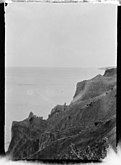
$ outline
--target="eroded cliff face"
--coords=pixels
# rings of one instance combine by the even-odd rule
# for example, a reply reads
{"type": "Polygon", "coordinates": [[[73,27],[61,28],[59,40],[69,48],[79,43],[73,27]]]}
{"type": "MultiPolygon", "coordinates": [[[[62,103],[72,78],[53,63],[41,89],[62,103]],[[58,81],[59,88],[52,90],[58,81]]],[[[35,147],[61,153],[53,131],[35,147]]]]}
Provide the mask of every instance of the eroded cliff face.
{"type": "Polygon", "coordinates": [[[26,119],[20,122],[15,122],[15,120],[12,124],[11,135],[12,135],[11,139],[12,138],[9,146],[8,151],[7,153],[11,155],[13,157],[18,158],[22,158],[37,151],[39,148],[39,140],[40,134],[42,134],[45,130],[47,126],[47,122],[40,117],[36,117],[33,113],[30,113],[29,117],[26,119]],[[21,152],[22,151],[24,152],[21,152]]]}
{"type": "Polygon", "coordinates": [[[112,68],[111,71],[109,69],[105,71],[104,76],[100,75],[98,75],[92,79],[88,80],[85,80],[81,82],[77,83],[77,86],[75,94],[73,98],[73,101],[71,102],[74,102],[78,100],[85,100],[90,99],[94,97],[98,96],[111,89],[115,86],[116,86],[116,71],[112,71],[112,68]]]}
{"type": "MultiPolygon", "coordinates": [[[[53,108],[47,120],[43,120],[43,117],[38,117],[31,113],[28,118],[20,122],[13,122],[12,127],[12,133],[11,142],[7,154],[11,155],[12,159],[70,159],[84,159],[84,148],[88,147],[85,153],[89,148],[95,151],[94,155],[91,159],[101,158],[105,144],[104,140],[106,137],[106,143],[110,144],[116,150],[116,69],[109,69],[105,71],[104,76],[99,75],[89,80],[85,80],[81,82],[77,83],[77,88],[74,97],[72,101],[69,105],[58,105],[53,108]],[[74,149],[71,144],[80,151],[80,156],[74,155],[74,149]],[[100,144],[98,148],[100,150],[102,150],[101,154],[96,155],[96,149],[93,149],[98,144],[100,144]],[[70,153],[70,146],[72,151],[70,153]]],[[[90,160],[91,157],[88,156],[90,155],[87,151],[87,156],[90,160]]]]}
{"type": "Polygon", "coordinates": [[[109,77],[111,77],[116,76],[117,72],[117,68],[113,69],[115,68],[110,68],[112,69],[107,69],[104,74],[104,76],[109,77]]]}

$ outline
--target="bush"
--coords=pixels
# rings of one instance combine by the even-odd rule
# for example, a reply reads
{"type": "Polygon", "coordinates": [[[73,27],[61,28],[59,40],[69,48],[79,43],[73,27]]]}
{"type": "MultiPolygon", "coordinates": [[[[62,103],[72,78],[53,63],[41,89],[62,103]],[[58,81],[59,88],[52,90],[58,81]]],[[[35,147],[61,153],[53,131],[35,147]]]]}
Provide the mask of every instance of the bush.
{"type": "Polygon", "coordinates": [[[80,160],[78,159],[83,160],[100,160],[105,158],[107,154],[107,149],[109,146],[108,139],[106,138],[104,138],[98,141],[93,143],[94,144],[89,145],[86,147],[82,149],[83,148],[79,147],[72,143],[71,144],[68,148],[66,152],[62,155],[58,155],[58,158],[61,159],[74,159],[78,160],[76,159],[80,160]]]}

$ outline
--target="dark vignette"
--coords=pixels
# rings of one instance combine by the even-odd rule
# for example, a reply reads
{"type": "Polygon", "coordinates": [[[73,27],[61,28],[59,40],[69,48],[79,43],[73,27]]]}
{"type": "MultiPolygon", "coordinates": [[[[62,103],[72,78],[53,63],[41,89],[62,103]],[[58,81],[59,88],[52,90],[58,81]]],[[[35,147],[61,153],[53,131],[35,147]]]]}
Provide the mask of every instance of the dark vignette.
{"type": "Polygon", "coordinates": [[[3,155],[1,156],[5,155],[4,146],[4,121],[5,123],[4,117],[5,119],[4,112],[4,107],[5,103],[4,105],[5,95],[5,74],[4,74],[5,69],[4,65],[5,67],[5,24],[4,9],[4,3],[0,3],[0,155],[3,155]]]}
{"type": "MultiPolygon", "coordinates": [[[[5,154],[4,147],[4,127],[5,119],[4,121],[5,115],[4,111],[5,103],[4,105],[5,93],[5,24],[4,7],[4,3],[0,4],[0,74],[1,78],[0,83],[0,106],[1,110],[0,119],[0,154],[3,155],[5,154]]],[[[118,10],[117,15],[118,13],[117,22],[117,58],[117,75],[118,73],[117,80],[117,96],[118,94],[117,101],[117,146],[121,141],[120,139],[121,135],[120,128],[121,130],[120,121],[120,106],[121,98],[120,100],[121,94],[121,82],[120,75],[121,77],[120,69],[121,55],[118,54],[120,54],[121,46],[121,11],[121,7],[119,6],[118,5],[118,10]]],[[[69,160],[63,160],[59,161],[55,160],[40,160],[41,163],[50,163],[48,164],[55,163],[60,163],[58,164],[67,163],[80,163],[80,160],[73,161],[69,160]]],[[[30,160],[28,161],[38,162],[38,160],[30,160]]],[[[93,161],[94,162],[100,162],[98,161],[93,161]]],[[[82,161],[86,163],[87,161],[82,161]]],[[[88,161],[88,162],[92,162],[92,161],[88,161]]]]}

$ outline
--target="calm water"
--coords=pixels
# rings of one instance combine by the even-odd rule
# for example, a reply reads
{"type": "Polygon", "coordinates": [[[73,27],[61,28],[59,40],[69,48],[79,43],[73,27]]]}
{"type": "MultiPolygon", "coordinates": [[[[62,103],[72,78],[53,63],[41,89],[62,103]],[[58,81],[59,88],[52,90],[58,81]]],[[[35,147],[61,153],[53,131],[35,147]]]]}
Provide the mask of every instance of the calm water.
{"type": "Polygon", "coordinates": [[[92,68],[85,69],[79,68],[6,68],[5,78],[6,78],[5,86],[6,88],[5,92],[6,96],[5,103],[5,150],[6,150],[9,144],[11,137],[11,127],[12,121],[19,121],[25,119],[29,114],[31,110],[35,115],[42,116],[47,119],[48,115],[53,107],[58,104],[63,104],[66,102],[68,105],[72,100],[72,98],[75,92],[77,82],[81,81],[82,80],[92,78],[92,77],[97,75],[98,74],[103,74],[105,70],[101,70],[92,68]]]}

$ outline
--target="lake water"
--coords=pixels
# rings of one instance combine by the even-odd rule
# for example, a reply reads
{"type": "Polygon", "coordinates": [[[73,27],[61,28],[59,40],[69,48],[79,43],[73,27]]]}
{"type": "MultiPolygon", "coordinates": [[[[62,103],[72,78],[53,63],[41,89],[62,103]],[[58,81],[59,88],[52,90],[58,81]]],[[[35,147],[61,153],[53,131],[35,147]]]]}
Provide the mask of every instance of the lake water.
{"type": "Polygon", "coordinates": [[[98,74],[103,74],[104,70],[97,69],[93,68],[42,68],[21,68],[15,67],[13,68],[6,68],[5,75],[5,150],[7,150],[11,137],[11,129],[12,121],[20,121],[28,117],[29,113],[32,111],[35,115],[40,116],[44,116],[42,117],[46,119],[51,111],[52,108],[58,104],[64,104],[65,102],[68,104],[71,102],[76,89],[76,83],[85,79],[89,79],[97,75],[98,74]]]}

